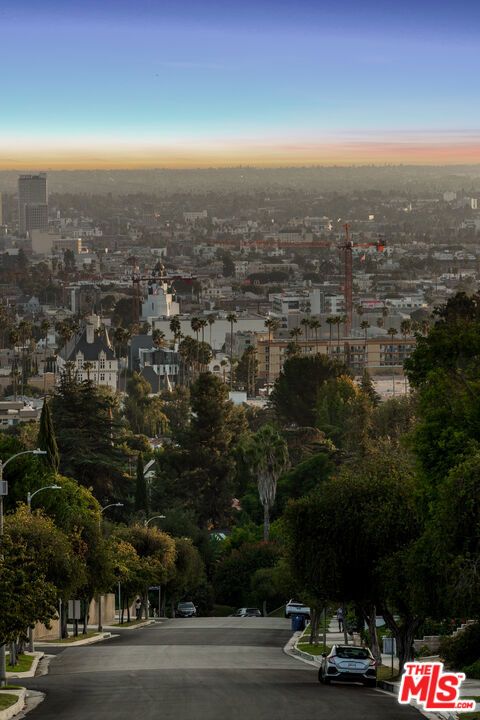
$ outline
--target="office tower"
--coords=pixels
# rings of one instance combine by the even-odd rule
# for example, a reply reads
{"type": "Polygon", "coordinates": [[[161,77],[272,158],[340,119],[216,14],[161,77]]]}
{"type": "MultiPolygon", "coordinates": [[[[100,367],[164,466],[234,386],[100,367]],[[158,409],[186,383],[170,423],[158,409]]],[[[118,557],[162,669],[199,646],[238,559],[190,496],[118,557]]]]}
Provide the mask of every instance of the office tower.
{"type": "Polygon", "coordinates": [[[36,229],[44,231],[48,231],[47,177],[45,173],[41,173],[34,175],[21,175],[18,180],[19,225],[20,234],[24,234],[32,230],[36,229]]]}

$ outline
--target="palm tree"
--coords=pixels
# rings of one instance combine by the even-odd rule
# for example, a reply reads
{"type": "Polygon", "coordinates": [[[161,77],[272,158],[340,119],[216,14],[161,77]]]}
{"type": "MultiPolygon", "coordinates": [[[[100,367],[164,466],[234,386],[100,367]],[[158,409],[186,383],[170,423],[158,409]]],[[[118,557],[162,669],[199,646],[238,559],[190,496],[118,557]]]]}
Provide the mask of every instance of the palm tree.
{"type": "Polygon", "coordinates": [[[384,319],[383,317],[379,317],[378,319],[377,317],[377,325],[380,329],[381,328],[384,326],[384,319]]]}
{"type": "Polygon", "coordinates": [[[401,334],[403,335],[405,342],[407,337],[411,332],[412,330],[412,324],[411,320],[407,319],[401,322],[400,327],[401,334]]]}
{"type": "Polygon", "coordinates": [[[191,320],[191,327],[196,336],[196,340],[198,343],[198,339],[200,328],[200,319],[197,317],[193,317],[191,320]]]}
{"type": "Polygon", "coordinates": [[[367,367],[368,363],[368,358],[367,354],[368,344],[367,346],[368,338],[368,329],[370,328],[370,324],[367,320],[363,320],[360,325],[361,329],[364,330],[365,339],[364,352],[364,366],[367,367]]]}
{"type": "Polygon", "coordinates": [[[279,321],[273,318],[269,318],[265,320],[265,326],[268,330],[268,344],[267,348],[268,352],[268,356],[266,364],[266,381],[267,399],[269,396],[270,374],[270,352],[272,335],[279,327],[279,321]]]}
{"type": "Polygon", "coordinates": [[[333,317],[328,317],[326,321],[329,327],[329,354],[331,354],[332,334],[333,330],[333,326],[335,323],[335,318],[333,317]]]}
{"type": "Polygon", "coordinates": [[[226,367],[228,364],[227,360],[224,358],[223,358],[220,363],[220,364],[223,369],[223,381],[225,385],[226,383],[226,367]]]}
{"type": "Polygon", "coordinates": [[[213,352],[212,337],[212,327],[215,322],[215,316],[211,314],[209,314],[207,319],[209,326],[209,343],[212,350],[213,352]]]}
{"type": "Polygon", "coordinates": [[[316,352],[318,355],[318,332],[321,326],[321,322],[317,319],[310,319],[310,324],[309,322],[310,329],[314,330],[315,338],[316,352]]]}
{"type": "Polygon", "coordinates": [[[155,347],[158,348],[162,347],[164,344],[165,338],[165,334],[162,330],[158,329],[154,329],[152,333],[152,340],[155,347]]]}
{"type": "Polygon", "coordinates": [[[233,384],[233,327],[234,323],[237,323],[237,317],[235,313],[229,313],[226,318],[230,325],[230,387],[232,390],[233,384]]]}
{"type": "Polygon", "coordinates": [[[46,392],[46,373],[47,355],[48,337],[48,333],[50,326],[49,320],[43,320],[40,327],[44,341],[44,359],[43,366],[44,388],[44,395],[46,392]]]}
{"type": "Polygon", "coordinates": [[[200,319],[197,317],[193,317],[191,321],[191,329],[195,332],[197,345],[196,352],[196,360],[195,364],[196,366],[196,370],[198,373],[199,365],[199,334],[201,326],[200,323],[200,319]]]}
{"type": "Polygon", "coordinates": [[[308,343],[308,331],[311,326],[310,322],[311,324],[310,318],[306,317],[308,318],[304,318],[300,321],[300,325],[304,328],[305,339],[308,343]]]}
{"type": "Polygon", "coordinates": [[[205,341],[204,336],[205,328],[207,327],[208,323],[209,322],[205,319],[204,319],[199,320],[202,337],[202,343],[206,342],[205,341]]]}
{"type": "Polygon", "coordinates": [[[288,344],[291,345],[289,355],[296,354],[298,353],[300,349],[298,339],[301,335],[302,331],[300,327],[296,327],[290,330],[289,334],[292,339],[292,343],[288,344]]]}
{"type": "Polygon", "coordinates": [[[394,366],[395,368],[394,361],[393,340],[394,336],[398,334],[398,332],[394,327],[390,327],[387,332],[391,339],[392,345],[392,355],[391,353],[392,361],[392,380],[393,392],[393,396],[395,396],[395,373],[394,366]]]}
{"type": "Polygon", "coordinates": [[[171,333],[172,332],[174,340],[174,345],[176,345],[179,339],[181,332],[181,325],[180,321],[177,317],[173,317],[170,322],[169,325],[171,333]]]}
{"type": "Polygon", "coordinates": [[[89,361],[86,361],[83,365],[83,369],[86,371],[87,375],[87,381],[90,382],[90,372],[93,368],[93,363],[89,361]]]}

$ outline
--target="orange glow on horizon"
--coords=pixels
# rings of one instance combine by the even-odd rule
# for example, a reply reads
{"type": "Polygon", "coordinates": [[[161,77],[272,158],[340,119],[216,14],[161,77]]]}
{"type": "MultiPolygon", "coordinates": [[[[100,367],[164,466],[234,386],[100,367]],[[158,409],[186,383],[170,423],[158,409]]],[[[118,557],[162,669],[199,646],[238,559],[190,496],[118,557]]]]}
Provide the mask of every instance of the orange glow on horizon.
{"type": "Polygon", "coordinates": [[[39,167],[52,170],[137,169],[169,168],[174,169],[244,166],[268,167],[378,165],[455,165],[480,163],[480,139],[469,140],[449,142],[417,140],[408,139],[402,142],[390,140],[380,141],[357,140],[326,142],[280,142],[276,144],[258,141],[237,143],[227,142],[197,144],[176,142],[170,145],[122,143],[85,142],[83,146],[53,144],[40,150],[31,143],[19,147],[0,145],[0,170],[23,170],[39,167]]]}

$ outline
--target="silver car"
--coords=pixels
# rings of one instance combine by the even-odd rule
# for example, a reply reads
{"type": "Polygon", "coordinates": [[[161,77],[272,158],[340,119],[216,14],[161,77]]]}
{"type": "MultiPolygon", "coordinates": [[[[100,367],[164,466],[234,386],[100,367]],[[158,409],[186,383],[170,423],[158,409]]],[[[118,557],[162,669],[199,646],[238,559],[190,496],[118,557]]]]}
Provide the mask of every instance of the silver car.
{"type": "Polygon", "coordinates": [[[369,687],[376,687],[377,663],[369,649],[364,647],[348,645],[334,645],[329,654],[323,654],[318,674],[318,680],[325,684],[329,684],[332,680],[336,681],[351,682],[360,682],[369,687]]]}

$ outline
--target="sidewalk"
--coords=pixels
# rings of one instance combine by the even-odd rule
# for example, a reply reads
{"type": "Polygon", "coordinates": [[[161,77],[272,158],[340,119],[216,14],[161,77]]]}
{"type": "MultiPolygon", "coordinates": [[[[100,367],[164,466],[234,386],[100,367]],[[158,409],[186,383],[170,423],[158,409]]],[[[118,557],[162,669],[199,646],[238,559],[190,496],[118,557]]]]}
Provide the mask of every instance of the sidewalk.
{"type": "MultiPolygon", "coordinates": [[[[333,616],[330,620],[326,636],[327,645],[330,646],[337,644],[343,645],[345,642],[343,631],[339,633],[338,626],[338,622],[336,616],[333,616]]],[[[391,667],[391,656],[389,655],[382,654],[382,666],[391,667]]],[[[355,644],[358,640],[358,638],[354,636],[353,637],[347,634],[348,644],[355,644]]],[[[398,658],[394,657],[394,668],[398,668],[398,658]]],[[[323,637],[322,632],[320,632],[320,639],[323,637]]]]}

